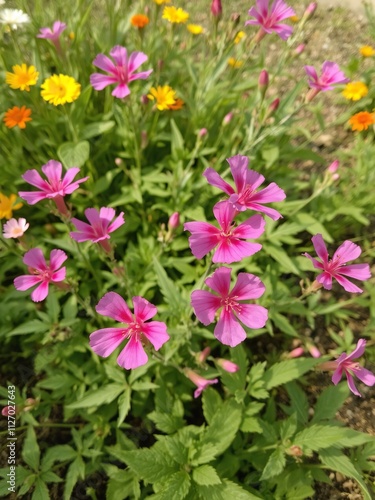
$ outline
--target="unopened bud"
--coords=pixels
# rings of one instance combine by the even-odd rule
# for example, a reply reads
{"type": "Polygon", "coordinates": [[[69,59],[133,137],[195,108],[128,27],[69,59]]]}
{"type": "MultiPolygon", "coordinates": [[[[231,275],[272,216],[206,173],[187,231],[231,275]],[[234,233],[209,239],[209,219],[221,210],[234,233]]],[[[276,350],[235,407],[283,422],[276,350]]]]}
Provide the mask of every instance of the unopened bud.
{"type": "Polygon", "coordinates": [[[147,105],[149,102],[149,100],[146,94],[142,94],[144,95],[141,95],[140,100],[141,104],[143,105],[147,105]]]}
{"type": "Polygon", "coordinates": [[[164,65],[164,60],[158,60],[157,64],[157,68],[160,72],[163,69],[164,65]]]}
{"type": "Polygon", "coordinates": [[[214,17],[221,17],[222,15],[222,7],[221,0],[212,0],[211,7],[211,12],[214,17]]]}
{"type": "Polygon", "coordinates": [[[231,20],[235,28],[239,23],[240,21],[240,14],[238,13],[232,13],[231,16],[231,20]]]}
{"type": "Polygon", "coordinates": [[[340,161],[336,160],[335,161],[331,163],[327,170],[331,173],[333,174],[334,173],[338,170],[339,166],[339,162],[340,161]]]}
{"type": "Polygon", "coordinates": [[[202,351],[197,354],[196,358],[198,363],[204,363],[208,356],[210,355],[211,349],[209,346],[206,346],[202,351]]]}
{"type": "Polygon", "coordinates": [[[121,166],[123,162],[124,161],[120,158],[115,158],[115,159],[114,161],[117,166],[121,166]]]}
{"type": "Polygon", "coordinates": [[[178,212],[174,212],[170,217],[168,222],[168,226],[169,230],[175,229],[179,227],[180,223],[180,216],[178,212]]]}
{"type": "Polygon", "coordinates": [[[305,48],[305,44],[301,44],[297,46],[295,50],[295,55],[299,55],[303,52],[305,48]]]}
{"type": "Polygon", "coordinates": [[[233,117],[233,112],[229,112],[223,119],[222,124],[224,125],[228,125],[231,121],[233,117]]]}
{"type": "Polygon", "coordinates": [[[311,344],[308,344],[307,347],[312,357],[317,358],[321,357],[321,354],[318,348],[315,346],[311,344]]]}
{"type": "Polygon", "coordinates": [[[313,2],[309,4],[305,11],[303,16],[306,20],[310,18],[311,18],[315,11],[317,7],[317,3],[315,2],[313,2]]]}
{"type": "Polygon", "coordinates": [[[228,360],[221,358],[215,360],[218,365],[224,370],[230,373],[234,373],[238,371],[239,371],[240,367],[236,364],[228,360]]]}
{"type": "Polygon", "coordinates": [[[270,105],[267,111],[265,118],[266,119],[270,117],[275,113],[278,108],[280,103],[280,99],[278,98],[276,98],[270,105]]]}
{"type": "Polygon", "coordinates": [[[290,455],[298,457],[303,456],[303,452],[301,448],[299,446],[295,445],[291,446],[287,452],[290,455]]]}
{"type": "Polygon", "coordinates": [[[267,71],[266,70],[262,70],[260,73],[258,81],[258,86],[262,99],[263,99],[269,84],[269,76],[267,71]]]}
{"type": "Polygon", "coordinates": [[[304,354],[304,350],[303,347],[297,347],[287,354],[287,357],[290,358],[296,358],[302,356],[304,354]]]}
{"type": "Polygon", "coordinates": [[[198,137],[202,138],[208,134],[208,130],[205,128],[201,128],[203,129],[200,129],[198,133],[198,137]]]}

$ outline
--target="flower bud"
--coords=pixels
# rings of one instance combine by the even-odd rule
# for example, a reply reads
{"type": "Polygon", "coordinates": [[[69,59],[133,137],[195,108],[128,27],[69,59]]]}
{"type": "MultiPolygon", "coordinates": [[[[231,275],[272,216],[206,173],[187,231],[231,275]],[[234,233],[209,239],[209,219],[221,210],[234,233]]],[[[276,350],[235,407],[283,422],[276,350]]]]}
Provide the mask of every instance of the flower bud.
{"type": "Polygon", "coordinates": [[[266,70],[262,70],[260,73],[258,81],[258,86],[262,99],[263,99],[269,84],[269,76],[267,71],[266,70]]]}
{"type": "Polygon", "coordinates": [[[315,11],[317,7],[317,3],[315,2],[313,2],[309,4],[304,13],[303,16],[306,20],[310,18],[311,18],[315,11]]]}
{"type": "Polygon", "coordinates": [[[297,46],[295,50],[295,55],[297,55],[297,56],[301,54],[304,50],[306,46],[305,44],[301,44],[297,46]]]}
{"type": "Polygon", "coordinates": [[[211,12],[214,17],[221,17],[222,15],[222,7],[221,0],[212,0],[211,7],[211,12]]]}
{"type": "Polygon", "coordinates": [[[307,347],[312,357],[317,358],[321,357],[321,354],[317,347],[311,344],[308,344],[307,347]]]}
{"type": "Polygon", "coordinates": [[[210,355],[211,349],[209,346],[206,346],[202,351],[198,353],[196,358],[198,363],[204,363],[208,356],[210,355]]]}
{"type": "Polygon", "coordinates": [[[337,172],[337,171],[339,167],[339,162],[340,161],[336,160],[335,161],[331,163],[327,170],[331,173],[333,174],[333,173],[337,172]]]}
{"type": "Polygon", "coordinates": [[[124,161],[120,158],[119,157],[115,158],[114,162],[117,166],[121,166],[123,162],[124,161]]]}
{"type": "Polygon", "coordinates": [[[179,227],[180,223],[180,216],[178,212],[174,212],[170,217],[168,222],[168,226],[169,230],[177,229],[179,227]]]}
{"type": "Polygon", "coordinates": [[[287,358],[296,358],[301,356],[304,354],[304,350],[303,347],[297,347],[287,354],[287,358]]]}
{"type": "Polygon", "coordinates": [[[208,130],[205,128],[203,128],[199,130],[198,135],[199,138],[202,138],[208,134],[208,130]]]}
{"type": "Polygon", "coordinates": [[[149,100],[146,94],[142,94],[144,95],[141,95],[140,100],[141,104],[143,105],[147,105],[149,101],[149,100]]]}
{"type": "Polygon", "coordinates": [[[301,448],[300,447],[296,445],[292,445],[287,452],[290,455],[298,457],[303,456],[303,452],[301,448]]]}
{"type": "Polygon", "coordinates": [[[234,373],[238,371],[240,369],[238,365],[228,360],[221,358],[215,360],[218,365],[224,370],[230,373],[234,373]]]}
{"type": "Polygon", "coordinates": [[[234,27],[238,26],[238,25],[240,21],[240,17],[241,17],[239,13],[234,12],[234,13],[231,14],[231,18],[230,18],[232,22],[234,27]]]}
{"type": "Polygon", "coordinates": [[[223,118],[222,125],[228,125],[231,121],[233,117],[233,112],[230,112],[223,118]]]}

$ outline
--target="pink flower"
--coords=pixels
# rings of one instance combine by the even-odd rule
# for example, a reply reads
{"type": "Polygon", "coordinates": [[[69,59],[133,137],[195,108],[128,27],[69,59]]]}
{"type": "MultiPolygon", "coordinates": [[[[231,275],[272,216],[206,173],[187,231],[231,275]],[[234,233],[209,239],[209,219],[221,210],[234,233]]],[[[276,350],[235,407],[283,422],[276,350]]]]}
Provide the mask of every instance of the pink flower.
{"type": "Polygon", "coordinates": [[[349,81],[336,63],[329,61],[324,61],[322,68],[322,73],[319,78],[316,71],[313,66],[304,66],[306,73],[309,78],[308,83],[312,90],[308,93],[306,97],[306,101],[309,102],[321,91],[324,92],[333,89],[335,84],[341,84],[345,83],[349,81]]]}
{"type": "Polygon", "coordinates": [[[211,352],[211,348],[208,346],[196,355],[197,362],[200,363],[204,363],[210,354],[211,352]]]}
{"type": "Polygon", "coordinates": [[[144,72],[134,73],[148,58],[143,52],[132,52],[128,58],[127,49],[121,46],[116,46],[109,52],[115,62],[113,63],[108,57],[103,54],[98,54],[94,60],[93,65],[109,74],[105,75],[99,73],[95,73],[90,76],[90,82],[95,90],[101,90],[110,85],[117,84],[111,95],[119,98],[123,98],[130,94],[128,83],[137,79],[145,79],[152,73],[152,69],[144,72]]]}
{"type": "Polygon", "coordinates": [[[3,229],[3,237],[6,238],[18,238],[22,237],[24,233],[25,233],[29,226],[25,218],[19,218],[18,220],[14,218],[12,218],[4,224],[3,229]]]}
{"type": "Polygon", "coordinates": [[[216,204],[213,210],[214,215],[220,226],[220,229],[207,222],[189,222],[184,224],[184,230],[189,230],[192,234],[189,239],[189,244],[193,254],[196,258],[201,259],[212,250],[217,247],[212,259],[213,263],[226,263],[239,262],[244,258],[252,255],[257,252],[262,248],[261,244],[242,241],[244,239],[251,239],[259,237],[264,231],[265,225],[264,219],[259,215],[255,215],[240,224],[236,227],[232,224],[237,211],[235,207],[226,201],[223,201],[216,204]]]}
{"type": "Polygon", "coordinates": [[[126,369],[134,369],[147,363],[148,357],[143,346],[143,342],[148,341],[154,346],[155,350],[159,350],[163,344],[169,340],[166,324],[164,322],[154,321],[145,323],[157,313],[157,308],[142,297],[137,296],[132,298],[134,306],[134,317],[123,298],[115,292],[110,292],[103,296],[96,307],[96,311],[101,315],[112,318],[129,326],[118,328],[106,328],[95,331],[90,336],[90,345],[96,354],[103,357],[108,357],[124,340],[128,339],[128,342],[117,358],[117,363],[122,367],[126,369]]]}
{"type": "Polygon", "coordinates": [[[221,17],[222,13],[222,7],[221,0],[212,0],[211,7],[211,13],[216,17],[221,17]]]}
{"type": "Polygon", "coordinates": [[[53,25],[52,31],[50,28],[42,28],[41,27],[40,32],[37,36],[39,38],[49,39],[53,41],[54,42],[58,40],[61,34],[66,28],[66,24],[60,21],[55,21],[53,25]]]}
{"type": "Polygon", "coordinates": [[[327,290],[331,290],[332,286],[332,278],[335,278],[338,282],[346,291],[354,293],[361,293],[364,291],[343,276],[348,276],[363,281],[368,280],[371,276],[369,264],[360,264],[346,265],[346,263],[359,257],[361,253],[361,248],[347,239],[335,252],[332,259],[330,261],[327,249],[321,234],[318,234],[312,237],[313,246],[316,252],[321,261],[312,257],[307,253],[302,254],[312,261],[314,268],[324,271],[317,276],[316,280],[327,290]]]}
{"type": "Polygon", "coordinates": [[[49,284],[52,282],[60,282],[64,280],[66,275],[66,268],[64,267],[60,268],[67,258],[67,255],[61,249],[55,249],[51,251],[50,258],[50,265],[47,264],[42,251],[40,248],[34,248],[25,253],[22,261],[29,267],[30,275],[23,275],[14,279],[14,285],[17,290],[22,291],[27,290],[33,286],[38,284],[38,285],[31,294],[31,299],[35,302],[43,301],[47,297],[49,289],[49,284]]]}
{"type": "Polygon", "coordinates": [[[245,25],[258,25],[261,29],[261,35],[258,36],[258,42],[267,33],[271,34],[273,32],[277,33],[284,41],[291,36],[293,29],[289,26],[279,22],[285,19],[289,18],[295,14],[294,10],[285,3],[284,0],[275,0],[270,8],[269,5],[269,0],[256,0],[256,7],[252,7],[248,12],[249,16],[254,17],[255,20],[246,21],[245,25]]]}
{"type": "Polygon", "coordinates": [[[215,291],[218,295],[212,293],[207,291],[195,290],[191,296],[191,300],[192,306],[197,317],[204,325],[208,325],[214,322],[216,311],[222,307],[219,319],[215,327],[214,334],[217,339],[224,344],[233,347],[246,339],[246,333],[242,326],[238,323],[238,319],[248,327],[253,329],[262,328],[265,324],[268,318],[268,311],[264,307],[253,304],[245,304],[239,301],[259,298],[265,292],[265,286],[258,277],[248,273],[239,273],[237,281],[231,292],[229,291],[230,287],[230,280],[231,268],[221,267],[214,272],[213,275],[205,280],[206,285],[215,291]]]}
{"type": "Polygon", "coordinates": [[[234,373],[240,370],[240,367],[236,364],[231,361],[221,358],[219,358],[215,360],[216,362],[221,368],[229,373],[234,373]]]}
{"type": "Polygon", "coordinates": [[[243,211],[250,209],[264,213],[274,220],[276,220],[282,217],[279,212],[271,208],[263,206],[266,203],[281,201],[286,197],[285,192],[274,183],[271,183],[267,188],[257,191],[257,189],[265,180],[264,176],[248,168],[249,159],[245,156],[237,155],[227,159],[235,182],[236,190],[230,185],[212,168],[207,168],[203,174],[210,184],[220,189],[229,195],[229,202],[239,211],[243,211]]]}
{"type": "Polygon", "coordinates": [[[169,230],[177,229],[179,227],[180,223],[180,216],[178,212],[174,212],[169,218],[168,225],[169,230]]]}
{"type": "Polygon", "coordinates": [[[71,221],[78,231],[72,232],[69,235],[78,242],[91,241],[98,243],[107,251],[111,251],[111,248],[107,240],[110,239],[109,233],[111,233],[120,227],[125,223],[123,211],[114,221],[115,211],[113,208],[108,208],[102,207],[99,212],[96,208],[89,208],[85,210],[85,214],[90,224],[85,223],[73,217],[71,221]]]}
{"type": "Polygon", "coordinates": [[[212,385],[218,383],[218,379],[217,378],[215,379],[209,380],[202,377],[192,370],[190,369],[185,369],[185,373],[188,378],[197,386],[197,388],[194,393],[194,398],[198,398],[201,394],[203,390],[204,390],[210,385],[212,385]]]}
{"type": "Polygon", "coordinates": [[[342,353],[336,361],[332,362],[336,367],[336,368],[332,376],[332,381],[336,386],[342,378],[343,372],[346,375],[349,388],[356,396],[362,396],[354,384],[353,375],[354,375],[358,378],[365,384],[372,387],[375,383],[375,375],[368,370],[360,366],[358,362],[353,362],[353,359],[357,359],[364,354],[366,344],[366,340],[360,339],[358,342],[356,347],[352,353],[348,355],[346,353],[342,353]]]}
{"type": "Polygon", "coordinates": [[[47,178],[45,181],[35,169],[26,171],[21,177],[30,184],[40,189],[40,191],[28,192],[19,192],[19,196],[25,200],[31,205],[33,205],[44,199],[53,199],[60,213],[67,215],[68,211],[63,198],[68,194],[70,194],[80,187],[78,185],[88,179],[88,176],[73,182],[73,180],[80,170],[78,167],[69,168],[62,179],[62,166],[60,162],[51,159],[48,163],[42,166],[42,170],[47,178]]]}

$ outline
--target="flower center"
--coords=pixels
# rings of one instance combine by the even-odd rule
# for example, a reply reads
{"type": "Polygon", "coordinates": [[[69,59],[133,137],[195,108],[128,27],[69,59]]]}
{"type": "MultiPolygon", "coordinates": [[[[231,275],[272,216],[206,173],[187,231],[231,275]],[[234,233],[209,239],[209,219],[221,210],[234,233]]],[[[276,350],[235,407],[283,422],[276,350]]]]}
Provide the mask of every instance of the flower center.
{"type": "Polygon", "coordinates": [[[252,186],[247,184],[244,189],[239,196],[237,202],[241,204],[246,204],[250,202],[255,192],[255,191],[252,187],[252,186]]]}
{"type": "Polygon", "coordinates": [[[128,82],[128,72],[126,67],[122,66],[117,66],[117,76],[121,84],[127,84],[128,82]]]}
{"type": "Polygon", "coordinates": [[[240,305],[237,301],[237,296],[233,297],[229,296],[227,297],[223,297],[221,300],[221,307],[222,307],[228,312],[232,311],[233,310],[239,313],[240,313],[241,309],[240,305]]]}

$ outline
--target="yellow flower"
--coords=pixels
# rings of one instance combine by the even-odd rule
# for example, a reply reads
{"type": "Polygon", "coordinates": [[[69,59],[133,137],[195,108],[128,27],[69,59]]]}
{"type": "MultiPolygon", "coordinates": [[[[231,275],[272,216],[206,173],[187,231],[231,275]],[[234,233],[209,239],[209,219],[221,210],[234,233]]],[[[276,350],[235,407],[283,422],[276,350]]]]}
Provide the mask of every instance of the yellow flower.
{"type": "Polygon", "coordinates": [[[164,7],[162,18],[167,20],[172,23],[184,23],[188,20],[189,16],[189,14],[181,8],[177,8],[173,6],[169,7],[164,7]]]}
{"type": "Polygon", "coordinates": [[[235,57],[230,57],[228,60],[228,65],[230,65],[232,67],[237,69],[242,67],[244,63],[243,62],[243,61],[233,58],[235,57]]]}
{"type": "Polygon", "coordinates": [[[42,98],[56,106],[61,104],[70,103],[76,100],[80,94],[81,85],[72,77],[60,74],[58,75],[55,74],[45,80],[45,82],[41,86],[42,89],[41,94],[42,98]]]}
{"type": "Polygon", "coordinates": [[[359,100],[364,97],[368,94],[368,89],[367,85],[360,81],[355,81],[347,84],[342,92],[342,94],[346,99],[355,101],[359,100]]]}
{"type": "Polygon", "coordinates": [[[372,46],[366,45],[362,46],[361,46],[359,50],[360,54],[364,57],[370,57],[374,55],[375,55],[375,50],[372,46]]]}
{"type": "Polygon", "coordinates": [[[166,4],[171,2],[171,0],[154,0],[154,2],[158,5],[166,4]]]}
{"type": "Polygon", "coordinates": [[[150,89],[150,93],[146,96],[151,100],[156,100],[156,106],[160,111],[169,109],[169,106],[174,105],[176,101],[176,93],[168,84],[163,86],[158,86],[157,88],[153,87],[150,89]]]}
{"type": "Polygon", "coordinates": [[[289,19],[294,23],[298,23],[300,19],[297,15],[292,15],[289,19]]]}
{"type": "Polygon", "coordinates": [[[370,113],[366,111],[364,112],[360,112],[352,116],[349,121],[353,131],[357,130],[358,131],[368,130],[369,126],[374,124],[375,120],[374,113],[370,113]]]}
{"type": "Polygon", "coordinates": [[[18,195],[12,194],[8,197],[0,192],[0,219],[6,218],[7,220],[11,219],[13,214],[13,210],[18,210],[24,205],[21,203],[14,204],[16,200],[18,195]]]}
{"type": "Polygon", "coordinates": [[[68,36],[70,40],[74,40],[75,38],[75,34],[74,32],[70,32],[68,36]]]}
{"type": "Polygon", "coordinates": [[[13,108],[8,110],[5,114],[3,119],[7,127],[10,128],[17,126],[23,130],[26,126],[26,122],[31,121],[30,114],[31,116],[31,110],[25,106],[20,107],[14,106],[13,108]]]}
{"type": "Polygon", "coordinates": [[[29,91],[30,89],[30,85],[35,85],[37,81],[39,74],[34,66],[27,67],[27,65],[23,63],[22,65],[16,65],[12,67],[13,73],[9,72],[6,72],[6,83],[13,89],[17,89],[29,91]]]}
{"type": "Polygon", "coordinates": [[[193,34],[196,35],[203,33],[204,30],[202,26],[194,24],[188,24],[187,27],[188,31],[193,34]]]}
{"type": "Polygon", "coordinates": [[[184,105],[184,101],[182,99],[178,98],[176,98],[175,103],[168,106],[168,109],[173,110],[181,110],[184,105]]]}
{"type": "Polygon", "coordinates": [[[234,43],[237,44],[245,37],[246,37],[246,35],[244,31],[239,31],[236,36],[234,40],[234,43]]]}
{"type": "Polygon", "coordinates": [[[149,19],[147,15],[141,14],[137,14],[133,16],[132,17],[130,21],[133,26],[140,29],[144,28],[149,22],[149,19]]]}

